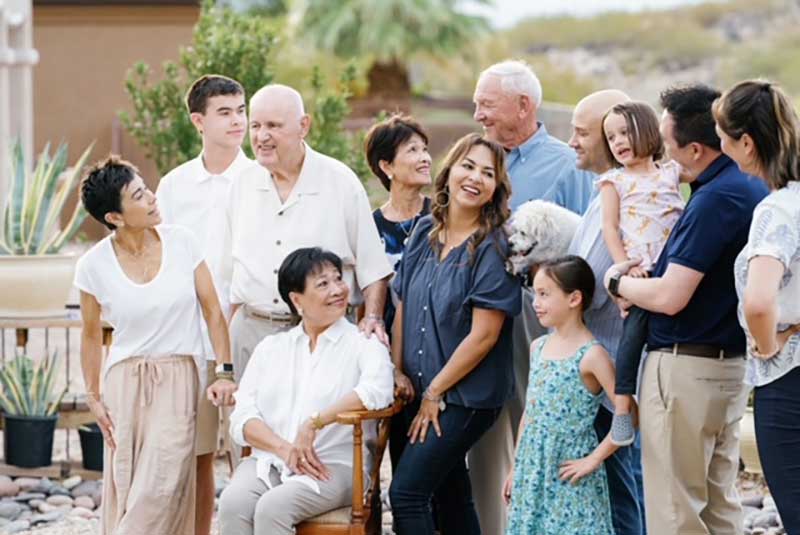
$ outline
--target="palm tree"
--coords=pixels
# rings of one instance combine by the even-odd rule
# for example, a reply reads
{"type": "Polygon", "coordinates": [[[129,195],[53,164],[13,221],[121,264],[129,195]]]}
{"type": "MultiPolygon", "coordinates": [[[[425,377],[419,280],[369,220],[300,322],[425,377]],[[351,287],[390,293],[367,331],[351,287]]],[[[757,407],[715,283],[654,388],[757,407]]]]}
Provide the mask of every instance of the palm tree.
{"type": "MultiPolygon", "coordinates": [[[[489,27],[483,17],[465,14],[458,9],[463,0],[306,0],[300,24],[301,32],[321,50],[331,51],[339,57],[367,56],[373,60],[367,74],[370,97],[393,97],[407,98],[411,91],[407,61],[416,53],[426,53],[441,57],[459,53],[489,27]]],[[[479,0],[471,2],[486,4],[490,0],[479,0]]]]}

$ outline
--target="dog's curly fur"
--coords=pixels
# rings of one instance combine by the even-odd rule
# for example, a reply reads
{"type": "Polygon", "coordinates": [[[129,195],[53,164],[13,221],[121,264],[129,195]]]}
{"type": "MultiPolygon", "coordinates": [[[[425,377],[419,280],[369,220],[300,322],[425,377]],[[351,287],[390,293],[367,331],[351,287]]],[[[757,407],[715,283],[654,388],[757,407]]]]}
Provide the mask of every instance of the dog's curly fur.
{"type": "Polygon", "coordinates": [[[578,215],[565,208],[551,202],[539,200],[532,200],[520,206],[506,225],[510,250],[510,254],[506,264],[507,272],[527,279],[532,266],[566,255],[571,240],[575,233],[581,219],[578,215]]]}

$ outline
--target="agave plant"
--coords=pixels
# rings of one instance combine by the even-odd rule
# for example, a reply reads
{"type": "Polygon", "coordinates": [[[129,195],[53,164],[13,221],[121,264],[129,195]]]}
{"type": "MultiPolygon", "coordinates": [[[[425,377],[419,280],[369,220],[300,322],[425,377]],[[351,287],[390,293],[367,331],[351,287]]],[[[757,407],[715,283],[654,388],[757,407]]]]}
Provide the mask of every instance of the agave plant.
{"type": "Polygon", "coordinates": [[[74,236],[86,216],[86,212],[79,201],[76,206],[68,222],[63,229],[59,230],[59,219],[68,197],[78,184],[81,171],[92,148],[88,147],[81,156],[64,182],[59,186],[59,178],[67,166],[67,145],[62,143],[51,159],[48,144],[42,152],[32,173],[28,173],[21,145],[17,141],[12,150],[12,168],[9,196],[4,215],[4,235],[0,237],[0,255],[36,255],[57,253],[62,246],[74,236]]]}
{"type": "Polygon", "coordinates": [[[63,397],[67,391],[66,387],[61,391],[54,395],[56,368],[56,354],[52,358],[47,357],[37,364],[27,356],[19,355],[5,365],[0,371],[0,406],[6,414],[14,416],[50,416],[56,412],[63,397]]]}

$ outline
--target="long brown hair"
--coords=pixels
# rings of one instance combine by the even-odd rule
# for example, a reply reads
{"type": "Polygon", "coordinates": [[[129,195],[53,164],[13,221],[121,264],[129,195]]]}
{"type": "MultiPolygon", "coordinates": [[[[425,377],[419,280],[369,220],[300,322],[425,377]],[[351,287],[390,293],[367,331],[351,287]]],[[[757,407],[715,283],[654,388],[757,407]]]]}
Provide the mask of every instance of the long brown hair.
{"type": "Polygon", "coordinates": [[[800,122],[790,100],[778,86],[767,81],[759,80],[749,80],[738,83],[724,93],[713,105],[713,114],[719,128],[732,138],[738,141],[745,134],[749,135],[755,146],[758,160],[766,175],[764,178],[772,189],[784,188],[791,181],[800,180],[800,122]]]}
{"type": "Polygon", "coordinates": [[[450,197],[448,182],[451,170],[456,164],[460,163],[470,150],[476,146],[484,146],[492,153],[494,161],[494,173],[496,185],[495,191],[490,202],[484,205],[481,210],[478,230],[469,238],[468,249],[472,261],[475,251],[484,239],[497,229],[502,229],[504,224],[510,217],[509,199],[511,194],[511,186],[505,164],[505,151],[502,146],[490,140],[472,132],[459,139],[452,147],[445,158],[442,168],[434,180],[434,191],[432,209],[433,226],[429,234],[429,239],[434,251],[440,251],[441,245],[438,239],[439,233],[445,230],[448,225],[448,208],[450,197]],[[442,197],[447,197],[447,201],[442,201],[442,197]]]}

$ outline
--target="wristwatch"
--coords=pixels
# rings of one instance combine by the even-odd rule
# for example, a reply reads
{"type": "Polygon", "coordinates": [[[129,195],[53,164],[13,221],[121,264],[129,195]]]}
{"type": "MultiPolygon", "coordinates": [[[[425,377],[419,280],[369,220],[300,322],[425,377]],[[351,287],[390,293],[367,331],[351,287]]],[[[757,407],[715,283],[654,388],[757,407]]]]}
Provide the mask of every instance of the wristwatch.
{"type": "Polygon", "coordinates": [[[611,295],[620,299],[621,295],[619,293],[619,286],[620,280],[623,275],[622,273],[617,272],[610,277],[608,284],[608,290],[611,295]]]}
{"type": "Polygon", "coordinates": [[[215,367],[215,378],[218,380],[223,380],[234,381],[233,363],[223,363],[219,364],[215,367]]]}
{"type": "Polygon", "coordinates": [[[318,411],[311,414],[310,418],[313,429],[318,431],[325,427],[321,419],[320,413],[318,411]]]}
{"type": "Polygon", "coordinates": [[[231,363],[221,363],[223,364],[218,364],[215,369],[215,373],[217,374],[224,373],[233,373],[234,371],[233,364],[231,363]]]}

